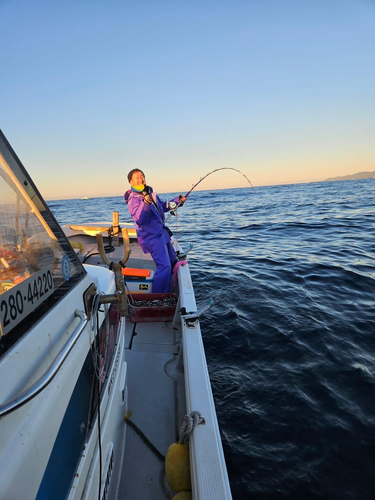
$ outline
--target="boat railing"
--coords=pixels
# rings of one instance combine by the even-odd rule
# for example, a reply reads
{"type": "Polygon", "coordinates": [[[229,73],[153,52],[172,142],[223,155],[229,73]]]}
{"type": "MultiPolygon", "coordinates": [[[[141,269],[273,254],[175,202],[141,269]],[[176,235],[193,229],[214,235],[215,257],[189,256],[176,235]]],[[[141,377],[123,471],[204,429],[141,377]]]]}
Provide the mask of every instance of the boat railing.
{"type": "Polygon", "coordinates": [[[58,354],[46,372],[33,385],[23,392],[0,406],[0,418],[12,412],[24,405],[35,397],[49,385],[56,375],[84,330],[88,322],[88,318],[84,312],[79,310],[75,310],[73,322],[77,317],[81,319],[75,330],[68,341],[58,354]]]}
{"type": "MultiPolygon", "coordinates": [[[[188,414],[197,410],[204,418],[206,424],[196,426],[190,436],[191,471],[193,498],[208,500],[230,500],[232,497],[216,413],[201,333],[199,319],[193,323],[182,320],[182,347],[185,379],[186,397],[186,409],[188,414]]],[[[180,296],[180,305],[187,311],[197,311],[196,303],[190,273],[188,266],[180,266],[178,270],[178,277],[180,296]]]]}

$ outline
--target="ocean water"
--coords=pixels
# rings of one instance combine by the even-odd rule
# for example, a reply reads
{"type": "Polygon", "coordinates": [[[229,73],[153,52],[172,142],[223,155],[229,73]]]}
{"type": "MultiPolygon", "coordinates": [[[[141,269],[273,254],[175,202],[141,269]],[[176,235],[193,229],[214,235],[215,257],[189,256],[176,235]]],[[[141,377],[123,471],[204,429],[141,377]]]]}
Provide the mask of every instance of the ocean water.
{"type": "MultiPolygon", "coordinates": [[[[204,317],[201,323],[207,359],[234,500],[257,499],[374,499],[375,493],[375,179],[362,180],[211,191],[193,191],[178,217],[169,219],[169,225],[183,247],[193,244],[189,259],[198,305],[203,305],[209,296],[214,298],[214,306],[204,317]]],[[[130,218],[122,197],[81,200],[52,201],[49,205],[60,223],[112,219],[112,210],[119,210],[121,221],[128,222],[130,218]]],[[[160,196],[171,199],[176,193],[160,196]]]]}

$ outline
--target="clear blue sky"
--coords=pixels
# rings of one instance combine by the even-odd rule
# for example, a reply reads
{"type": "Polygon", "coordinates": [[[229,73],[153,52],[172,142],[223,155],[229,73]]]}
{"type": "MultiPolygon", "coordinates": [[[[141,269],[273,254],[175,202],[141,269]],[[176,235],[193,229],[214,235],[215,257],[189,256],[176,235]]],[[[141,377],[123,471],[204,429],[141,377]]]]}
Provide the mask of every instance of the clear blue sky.
{"type": "MultiPolygon", "coordinates": [[[[1,75],[0,86],[0,126],[46,198],[121,195],[127,187],[126,172],[135,167],[145,170],[148,183],[160,192],[185,191],[210,170],[223,167],[239,168],[256,185],[303,182],[375,169],[375,2],[371,0],[191,0],[187,1],[139,0],[128,1],[64,0],[0,0],[1,75]]],[[[239,174],[224,171],[214,174],[199,186],[204,189],[245,186],[246,180],[239,174]]]]}

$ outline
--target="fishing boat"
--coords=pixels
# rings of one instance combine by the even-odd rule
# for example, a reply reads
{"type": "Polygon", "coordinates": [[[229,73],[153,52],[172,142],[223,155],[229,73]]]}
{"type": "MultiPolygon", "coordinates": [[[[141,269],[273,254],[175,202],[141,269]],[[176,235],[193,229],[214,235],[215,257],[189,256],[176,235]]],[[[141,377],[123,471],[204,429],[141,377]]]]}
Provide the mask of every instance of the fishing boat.
{"type": "Polygon", "coordinates": [[[200,329],[200,317],[211,306],[211,302],[197,309],[186,251],[173,241],[179,261],[174,270],[170,294],[154,294],[151,290],[155,268],[153,260],[140,249],[134,225],[120,222],[116,211],[112,221],[60,226],[4,135],[0,130],[0,475],[0,497],[8,500],[47,499],[120,499],[169,499],[224,500],[232,498],[200,329]]]}

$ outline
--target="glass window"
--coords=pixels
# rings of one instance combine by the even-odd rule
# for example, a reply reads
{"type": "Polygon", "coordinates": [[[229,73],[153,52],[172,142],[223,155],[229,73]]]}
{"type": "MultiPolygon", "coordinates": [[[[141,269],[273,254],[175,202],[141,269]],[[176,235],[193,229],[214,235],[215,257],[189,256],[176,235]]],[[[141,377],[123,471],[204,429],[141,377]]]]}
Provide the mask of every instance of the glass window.
{"type": "MultiPolygon", "coordinates": [[[[85,271],[55,219],[19,160],[0,130],[0,326],[1,336],[0,354],[4,343],[4,337],[13,336],[18,338],[17,332],[25,331],[21,324],[25,318],[39,309],[44,313],[49,309],[76,284],[85,275],[85,271]]],[[[28,321],[28,327],[33,326],[33,322],[28,321]]],[[[39,318],[34,317],[34,322],[39,318]]]]}

